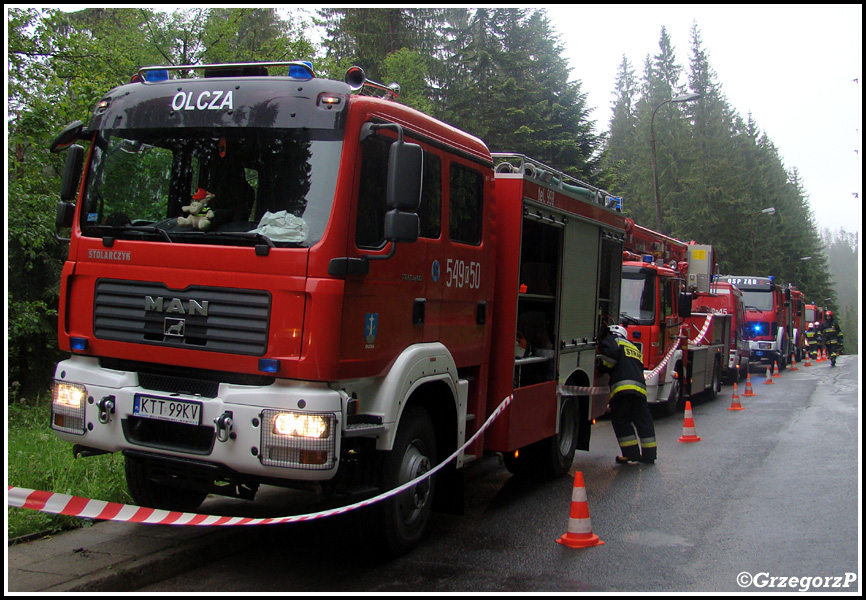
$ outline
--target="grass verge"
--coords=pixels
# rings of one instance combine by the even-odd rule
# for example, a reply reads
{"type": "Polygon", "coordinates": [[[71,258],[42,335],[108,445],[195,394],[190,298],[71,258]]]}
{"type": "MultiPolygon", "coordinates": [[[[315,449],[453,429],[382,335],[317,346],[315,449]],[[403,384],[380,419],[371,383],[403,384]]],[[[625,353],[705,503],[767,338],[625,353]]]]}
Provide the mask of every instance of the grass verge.
{"type": "MultiPolygon", "coordinates": [[[[62,493],[111,502],[132,503],[127,491],[123,467],[123,458],[120,453],[84,458],[73,459],[71,443],[59,440],[49,427],[50,415],[50,394],[42,394],[35,400],[19,399],[7,404],[8,442],[7,447],[8,485],[31,489],[62,493]]],[[[20,508],[7,508],[7,525],[9,539],[41,532],[56,533],[60,531],[90,525],[90,520],[20,508]]]]}

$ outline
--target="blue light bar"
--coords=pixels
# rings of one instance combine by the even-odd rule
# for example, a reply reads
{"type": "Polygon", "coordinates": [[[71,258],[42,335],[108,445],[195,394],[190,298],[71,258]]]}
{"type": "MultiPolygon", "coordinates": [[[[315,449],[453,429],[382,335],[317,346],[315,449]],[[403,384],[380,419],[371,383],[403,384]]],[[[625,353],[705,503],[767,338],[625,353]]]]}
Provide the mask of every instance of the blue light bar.
{"type": "Polygon", "coordinates": [[[642,262],[650,264],[654,263],[653,262],[653,256],[651,255],[643,255],[642,258],[642,262]]]}
{"type": "MultiPolygon", "coordinates": [[[[306,79],[310,79],[311,77],[310,72],[303,68],[299,66],[290,65],[289,70],[288,76],[293,78],[306,79]]],[[[311,72],[312,70],[312,62],[308,61],[298,61],[310,67],[311,72]]]]}
{"type": "Polygon", "coordinates": [[[79,337],[70,337],[70,341],[71,349],[77,351],[82,351],[86,350],[87,346],[87,339],[79,337]]]}
{"type": "Polygon", "coordinates": [[[279,372],[280,366],[279,360],[275,359],[269,359],[263,358],[259,360],[259,370],[263,372],[270,373],[275,373],[279,372]]]}
{"type": "Polygon", "coordinates": [[[168,70],[156,70],[152,71],[144,71],[145,80],[148,82],[156,82],[165,81],[169,79],[168,70]]]}

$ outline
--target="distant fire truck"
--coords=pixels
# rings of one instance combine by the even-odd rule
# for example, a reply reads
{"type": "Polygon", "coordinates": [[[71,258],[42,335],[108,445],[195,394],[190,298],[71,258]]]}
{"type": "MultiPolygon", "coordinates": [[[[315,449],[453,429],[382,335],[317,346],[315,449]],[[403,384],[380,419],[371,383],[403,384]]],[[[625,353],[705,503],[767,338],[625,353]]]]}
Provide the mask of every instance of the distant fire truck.
{"type": "Polygon", "coordinates": [[[789,362],[794,345],[794,339],[792,335],[790,306],[791,300],[791,289],[777,284],[772,277],[732,276],[724,276],[719,279],[735,285],[743,292],[747,318],[746,335],[750,345],[750,362],[771,365],[778,364],[779,370],[784,370],[789,362]]]}
{"type": "Polygon", "coordinates": [[[641,348],[644,360],[648,402],[662,406],[669,413],[673,413],[685,398],[705,393],[715,396],[721,387],[722,370],[727,361],[732,315],[713,312],[701,313],[692,311],[693,298],[708,293],[715,266],[714,252],[711,246],[688,244],[638,225],[629,219],[626,232],[619,320],[628,329],[629,339],[641,348]]]}

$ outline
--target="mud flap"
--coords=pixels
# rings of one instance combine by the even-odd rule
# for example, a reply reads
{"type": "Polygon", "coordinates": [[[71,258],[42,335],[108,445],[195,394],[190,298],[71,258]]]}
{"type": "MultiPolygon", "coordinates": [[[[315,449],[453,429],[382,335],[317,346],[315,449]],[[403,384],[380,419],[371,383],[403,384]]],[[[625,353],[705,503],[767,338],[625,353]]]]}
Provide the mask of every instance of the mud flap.
{"type": "Polygon", "coordinates": [[[592,421],[589,417],[590,397],[586,396],[582,396],[578,398],[578,427],[576,445],[576,450],[589,451],[592,421]]]}
{"type": "Polygon", "coordinates": [[[442,469],[436,476],[437,493],[434,496],[434,500],[432,508],[433,512],[457,515],[463,515],[465,507],[465,469],[456,469],[453,465],[453,460],[452,464],[442,469]]]}

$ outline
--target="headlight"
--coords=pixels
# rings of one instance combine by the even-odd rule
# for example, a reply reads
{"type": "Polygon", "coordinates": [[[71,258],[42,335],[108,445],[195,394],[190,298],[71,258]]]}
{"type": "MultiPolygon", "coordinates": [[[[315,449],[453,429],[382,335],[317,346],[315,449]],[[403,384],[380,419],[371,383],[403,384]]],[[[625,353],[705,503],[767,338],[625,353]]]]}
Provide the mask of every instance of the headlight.
{"type": "Polygon", "coordinates": [[[262,411],[261,450],[258,455],[262,465],[309,470],[331,470],[336,464],[336,416],[332,413],[313,413],[291,412],[268,409],[262,411]]]}
{"type": "Polygon", "coordinates": [[[296,413],[280,413],[275,416],[273,432],[277,435],[283,435],[308,438],[326,438],[328,435],[329,423],[327,416],[323,415],[296,413]]]}
{"type": "Polygon", "coordinates": [[[76,384],[71,384],[63,382],[56,382],[53,391],[53,402],[62,405],[72,408],[80,408],[83,401],[86,396],[86,391],[83,386],[76,384]]]}
{"type": "Polygon", "coordinates": [[[52,391],[52,410],[50,427],[55,430],[78,435],[85,434],[85,409],[87,393],[86,388],[82,385],[56,381],[52,391]]]}

